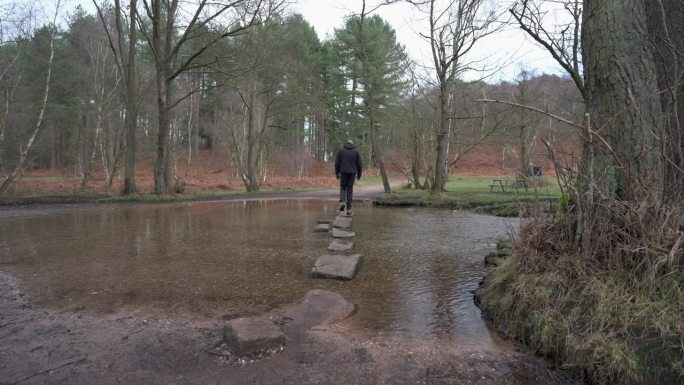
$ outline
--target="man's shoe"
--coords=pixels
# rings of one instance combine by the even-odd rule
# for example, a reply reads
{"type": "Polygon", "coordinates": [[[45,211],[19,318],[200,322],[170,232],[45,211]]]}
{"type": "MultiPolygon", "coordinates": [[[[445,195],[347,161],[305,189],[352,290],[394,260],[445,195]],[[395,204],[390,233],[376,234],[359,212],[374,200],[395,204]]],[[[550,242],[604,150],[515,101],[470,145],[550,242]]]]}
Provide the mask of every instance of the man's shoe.
{"type": "Polygon", "coordinates": [[[344,203],[340,203],[340,207],[339,207],[338,211],[342,213],[345,211],[345,205],[344,203]]]}
{"type": "Polygon", "coordinates": [[[354,214],[353,210],[352,209],[348,209],[347,211],[346,209],[346,215],[349,216],[353,216],[354,214]]]}

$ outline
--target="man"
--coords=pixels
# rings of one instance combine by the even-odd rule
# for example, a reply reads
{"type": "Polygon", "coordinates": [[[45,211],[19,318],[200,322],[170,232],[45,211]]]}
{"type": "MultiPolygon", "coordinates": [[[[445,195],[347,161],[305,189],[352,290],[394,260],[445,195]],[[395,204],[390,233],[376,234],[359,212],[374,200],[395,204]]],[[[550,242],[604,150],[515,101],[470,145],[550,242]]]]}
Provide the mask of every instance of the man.
{"type": "Polygon", "coordinates": [[[355,147],[352,140],[348,140],[337,152],[335,160],[335,172],[336,176],[340,181],[340,204],[339,211],[348,215],[352,215],[353,186],[355,178],[360,181],[362,173],[362,162],[361,157],[358,151],[355,147]]]}

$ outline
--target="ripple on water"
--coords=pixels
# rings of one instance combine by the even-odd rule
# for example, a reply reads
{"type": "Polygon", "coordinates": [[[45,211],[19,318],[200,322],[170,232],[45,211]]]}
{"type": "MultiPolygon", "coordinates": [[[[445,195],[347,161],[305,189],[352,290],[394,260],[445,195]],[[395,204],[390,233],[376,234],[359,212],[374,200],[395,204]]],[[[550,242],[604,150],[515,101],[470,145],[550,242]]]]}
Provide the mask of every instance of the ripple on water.
{"type": "Polygon", "coordinates": [[[321,288],[337,291],[359,305],[359,311],[350,322],[368,332],[397,333],[408,336],[445,335],[460,339],[489,339],[489,332],[472,300],[472,293],[484,273],[483,258],[497,239],[508,235],[516,221],[457,211],[376,207],[359,204],[354,219],[356,250],[364,256],[363,266],[355,281],[345,282],[311,279],[308,274],[316,258],[325,251],[331,236],[312,232],[317,220],[335,216],[335,205],[325,201],[302,200],[215,202],[167,205],[115,205],[42,212],[23,216],[14,211],[0,215],[0,232],[0,270],[14,271],[23,278],[22,287],[37,303],[67,309],[84,306],[92,313],[136,312],[148,315],[196,317],[231,317],[261,313],[283,304],[297,302],[308,289],[321,288]]]}

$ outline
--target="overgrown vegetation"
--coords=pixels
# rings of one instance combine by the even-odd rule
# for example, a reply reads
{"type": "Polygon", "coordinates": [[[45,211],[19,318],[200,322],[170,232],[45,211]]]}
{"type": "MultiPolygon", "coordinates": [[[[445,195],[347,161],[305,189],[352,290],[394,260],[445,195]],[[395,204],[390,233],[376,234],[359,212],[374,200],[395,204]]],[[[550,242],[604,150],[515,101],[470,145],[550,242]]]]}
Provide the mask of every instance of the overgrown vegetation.
{"type": "Polygon", "coordinates": [[[584,99],[586,111],[583,122],[574,123],[582,140],[583,151],[580,163],[566,162],[548,145],[562,184],[562,206],[556,216],[539,216],[523,229],[515,244],[514,256],[503,263],[489,282],[477,293],[481,305],[501,328],[542,354],[553,357],[564,365],[581,369],[592,384],[678,384],[684,382],[684,232],[683,211],[684,157],[682,151],[682,83],[682,70],[684,42],[681,19],[684,12],[681,1],[664,0],[653,4],[637,0],[627,0],[619,3],[605,0],[565,1],[566,7],[575,21],[558,33],[545,29],[543,1],[521,0],[516,2],[511,12],[523,30],[548,50],[574,80],[584,99]]]}
{"type": "Polygon", "coordinates": [[[612,209],[614,217],[597,227],[607,229],[597,236],[591,254],[576,254],[573,244],[574,240],[567,236],[568,217],[564,215],[538,220],[527,226],[515,244],[514,256],[502,263],[491,280],[478,294],[481,307],[510,335],[524,341],[540,354],[555,358],[565,366],[581,368],[593,384],[676,384],[684,378],[684,292],[681,287],[684,280],[684,234],[677,228],[680,220],[662,207],[651,203],[644,203],[637,207],[615,205],[612,209]]]}

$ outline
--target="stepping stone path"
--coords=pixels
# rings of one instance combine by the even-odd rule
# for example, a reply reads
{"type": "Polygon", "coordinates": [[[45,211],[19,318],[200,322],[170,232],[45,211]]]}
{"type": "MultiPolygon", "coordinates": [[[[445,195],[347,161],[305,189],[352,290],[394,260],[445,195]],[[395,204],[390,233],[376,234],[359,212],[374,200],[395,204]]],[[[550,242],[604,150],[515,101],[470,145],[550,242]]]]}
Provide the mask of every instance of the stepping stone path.
{"type": "Polygon", "coordinates": [[[357,234],[350,230],[352,225],[352,215],[339,212],[335,219],[331,221],[324,219],[317,221],[316,232],[324,232],[324,225],[330,224],[330,232],[332,233],[333,239],[328,247],[328,251],[343,254],[335,255],[328,254],[320,256],[312,269],[312,277],[317,278],[322,278],[348,280],[352,279],[356,275],[361,257],[361,255],[357,254],[349,256],[344,254],[354,248],[354,243],[352,240],[357,234]]]}
{"type": "Polygon", "coordinates": [[[343,298],[340,294],[324,290],[317,289],[308,291],[299,304],[292,306],[285,310],[283,320],[289,321],[276,323],[265,316],[250,317],[235,319],[228,322],[224,329],[224,340],[231,352],[239,356],[248,356],[281,349],[286,344],[286,340],[296,344],[305,332],[315,327],[331,325],[347,318],[356,311],[356,306],[351,302],[343,298]]]}
{"type": "Polygon", "coordinates": [[[361,257],[358,253],[350,256],[334,255],[323,255],[318,258],[315,265],[312,270],[312,276],[315,278],[324,278],[344,280],[351,280],[356,275],[361,257]]]}
{"type": "Polygon", "coordinates": [[[334,238],[353,238],[355,237],[355,233],[350,231],[343,230],[338,228],[333,228],[332,230],[332,234],[334,238]]]}
{"type": "Polygon", "coordinates": [[[330,224],[317,224],[314,231],[317,232],[329,232],[330,230],[330,224]]]}
{"type": "MultiPolygon", "coordinates": [[[[280,349],[285,345],[286,339],[283,329],[291,341],[306,330],[316,326],[323,326],[338,322],[350,316],[356,310],[356,306],[336,293],[323,290],[311,290],[305,296],[301,303],[290,308],[286,313],[284,319],[291,321],[284,324],[278,325],[264,316],[240,318],[229,321],[224,329],[224,340],[232,352],[239,356],[246,356],[280,349]]],[[[311,277],[344,280],[352,280],[360,268],[361,254],[347,255],[333,255],[327,254],[319,257],[311,271],[311,277]]],[[[317,221],[315,232],[332,232],[333,239],[327,249],[334,252],[344,252],[353,249],[355,243],[349,239],[354,239],[356,233],[349,230],[352,224],[352,215],[339,214],[334,220],[321,219],[317,221]]]]}
{"type": "Polygon", "coordinates": [[[333,221],[332,225],[334,228],[338,228],[345,229],[351,228],[352,221],[352,217],[347,217],[339,216],[333,221]]]}
{"type": "Polygon", "coordinates": [[[231,351],[237,355],[243,356],[257,353],[271,349],[277,349],[285,345],[285,337],[280,327],[264,317],[249,317],[231,320],[226,326],[224,330],[224,338],[231,351]]]}
{"type": "Polygon", "coordinates": [[[346,319],[356,311],[356,306],[351,302],[347,300],[338,293],[319,289],[315,289],[307,292],[302,301],[302,302],[290,308],[285,312],[284,316],[293,320],[284,326],[287,331],[292,328],[303,328],[308,329],[319,326],[327,326],[346,319]]]}
{"type": "Polygon", "coordinates": [[[345,240],[338,239],[334,239],[330,244],[328,247],[328,251],[334,251],[339,252],[348,251],[354,248],[354,242],[345,240]]]}

